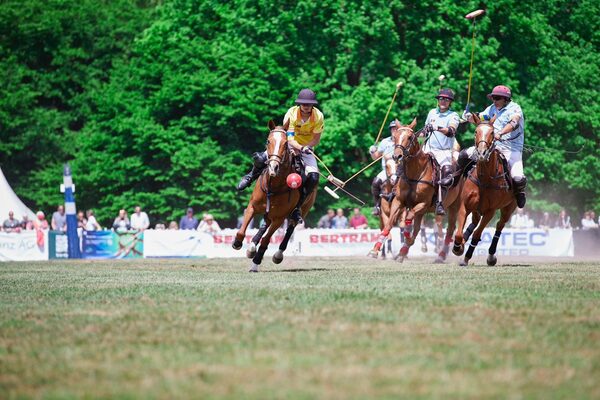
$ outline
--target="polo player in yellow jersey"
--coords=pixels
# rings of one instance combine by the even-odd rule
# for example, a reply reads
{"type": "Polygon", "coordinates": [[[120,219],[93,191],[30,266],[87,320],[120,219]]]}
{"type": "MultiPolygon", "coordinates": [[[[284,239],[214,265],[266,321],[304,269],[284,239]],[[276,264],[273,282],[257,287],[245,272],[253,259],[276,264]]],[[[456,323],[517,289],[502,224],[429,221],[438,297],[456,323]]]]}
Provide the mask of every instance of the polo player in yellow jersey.
{"type": "MultiPolygon", "coordinates": [[[[304,179],[300,198],[291,216],[295,221],[301,221],[300,208],[309,194],[315,190],[319,179],[319,171],[315,157],[312,153],[312,149],[319,144],[324,127],[324,118],[322,112],[314,106],[318,104],[314,91],[308,89],[301,89],[296,100],[296,106],[290,108],[285,115],[283,125],[287,132],[289,146],[294,149],[296,154],[300,154],[304,165],[304,179]]],[[[252,170],[242,178],[237,187],[240,191],[248,187],[262,172],[266,166],[267,157],[266,152],[258,152],[253,154],[254,164],[252,170]]]]}

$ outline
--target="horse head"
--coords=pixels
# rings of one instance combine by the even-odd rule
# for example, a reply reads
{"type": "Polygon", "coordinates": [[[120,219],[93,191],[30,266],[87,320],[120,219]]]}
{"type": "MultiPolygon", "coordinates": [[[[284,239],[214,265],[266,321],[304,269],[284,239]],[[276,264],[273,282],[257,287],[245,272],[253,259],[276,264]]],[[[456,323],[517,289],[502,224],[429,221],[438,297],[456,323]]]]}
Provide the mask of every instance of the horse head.
{"type": "Polygon", "coordinates": [[[273,120],[270,120],[268,126],[270,131],[267,139],[267,143],[268,168],[268,172],[271,177],[278,176],[281,164],[286,157],[288,150],[287,148],[288,144],[286,130],[281,126],[276,126],[273,120]]]}
{"type": "Polygon", "coordinates": [[[387,179],[393,187],[396,183],[398,177],[396,173],[397,169],[396,162],[392,159],[391,158],[385,161],[385,170],[387,178],[387,179]]]}
{"type": "Polygon", "coordinates": [[[475,133],[475,148],[478,160],[487,162],[489,159],[495,147],[494,132],[493,124],[496,118],[496,115],[489,121],[484,121],[480,119],[476,112],[473,116],[474,121],[477,125],[475,133]]]}
{"type": "Polygon", "coordinates": [[[414,118],[410,125],[401,125],[397,119],[395,120],[397,129],[393,133],[393,137],[395,145],[394,154],[394,159],[400,161],[405,158],[408,158],[409,155],[413,155],[417,152],[419,148],[417,139],[417,135],[415,135],[414,129],[417,123],[416,117],[414,118]]]}

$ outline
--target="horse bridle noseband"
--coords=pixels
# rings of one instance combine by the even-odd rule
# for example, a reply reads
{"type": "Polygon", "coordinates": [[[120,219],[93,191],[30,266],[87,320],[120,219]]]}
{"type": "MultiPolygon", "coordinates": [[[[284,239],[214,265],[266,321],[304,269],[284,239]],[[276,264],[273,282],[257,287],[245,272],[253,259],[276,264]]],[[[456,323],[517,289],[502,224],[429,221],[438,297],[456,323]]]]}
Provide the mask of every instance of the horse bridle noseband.
{"type": "MultiPolygon", "coordinates": [[[[288,149],[284,150],[284,156],[282,157],[277,154],[274,154],[268,155],[268,162],[275,161],[279,164],[280,164],[286,159],[288,152],[287,150],[288,149]]],[[[287,132],[285,130],[281,129],[273,129],[275,130],[270,131],[269,135],[270,134],[274,132],[279,132],[281,133],[285,136],[283,137],[287,136],[287,132]]],[[[268,140],[267,143],[268,145],[268,140]]]]}

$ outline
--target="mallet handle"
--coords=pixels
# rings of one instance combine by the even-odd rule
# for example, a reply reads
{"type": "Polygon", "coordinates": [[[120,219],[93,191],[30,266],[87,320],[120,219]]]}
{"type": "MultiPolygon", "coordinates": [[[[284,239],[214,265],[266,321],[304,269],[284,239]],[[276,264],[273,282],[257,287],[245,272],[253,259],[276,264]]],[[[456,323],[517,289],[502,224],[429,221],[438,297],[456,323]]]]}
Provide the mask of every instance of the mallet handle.
{"type": "Polygon", "coordinates": [[[376,144],[378,143],[384,127],[390,112],[393,105],[398,92],[400,88],[403,84],[403,82],[399,82],[396,86],[396,90],[395,91],[391,102],[389,106],[384,119],[378,133],[375,143],[376,144]]]}

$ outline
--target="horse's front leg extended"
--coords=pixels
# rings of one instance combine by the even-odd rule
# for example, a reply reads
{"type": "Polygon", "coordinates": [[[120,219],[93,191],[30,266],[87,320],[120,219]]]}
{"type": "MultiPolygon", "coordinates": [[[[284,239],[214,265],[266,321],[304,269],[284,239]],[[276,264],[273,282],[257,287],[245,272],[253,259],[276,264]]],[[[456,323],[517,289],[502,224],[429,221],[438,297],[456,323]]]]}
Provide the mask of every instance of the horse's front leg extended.
{"type": "Polygon", "coordinates": [[[368,255],[372,257],[377,258],[380,249],[391,230],[398,218],[401,210],[404,208],[400,200],[395,196],[391,205],[390,216],[382,231],[378,240],[375,244],[373,248],[368,255]]]}
{"type": "Polygon", "coordinates": [[[260,242],[260,245],[256,252],[255,256],[253,257],[250,272],[258,272],[258,268],[262,261],[265,252],[268,247],[271,238],[275,231],[281,226],[283,222],[283,218],[282,217],[272,220],[265,235],[263,237],[260,242]]]}
{"type": "Polygon", "coordinates": [[[254,216],[255,212],[253,205],[250,203],[245,210],[244,215],[243,222],[240,228],[236,234],[236,236],[232,246],[235,250],[239,250],[242,247],[244,238],[245,238],[247,228],[250,222],[254,216]]]}
{"type": "Polygon", "coordinates": [[[405,223],[405,229],[404,234],[405,242],[400,251],[398,257],[398,259],[401,263],[407,255],[410,247],[414,244],[416,238],[419,233],[422,220],[427,207],[426,203],[420,203],[408,211],[406,216],[405,223]]]}
{"type": "Polygon", "coordinates": [[[497,261],[497,257],[495,255],[497,248],[497,244],[501,235],[503,229],[506,223],[514,211],[515,207],[515,203],[514,202],[509,205],[501,209],[501,214],[499,219],[496,225],[496,230],[490,246],[488,252],[487,262],[488,266],[492,266],[496,265],[497,261]]]}
{"type": "Polygon", "coordinates": [[[467,266],[470,259],[471,259],[475,249],[480,240],[482,233],[484,229],[495,214],[495,210],[490,210],[485,213],[481,219],[477,218],[478,225],[474,232],[468,249],[465,255],[463,262],[460,263],[461,266],[467,266]]]}

